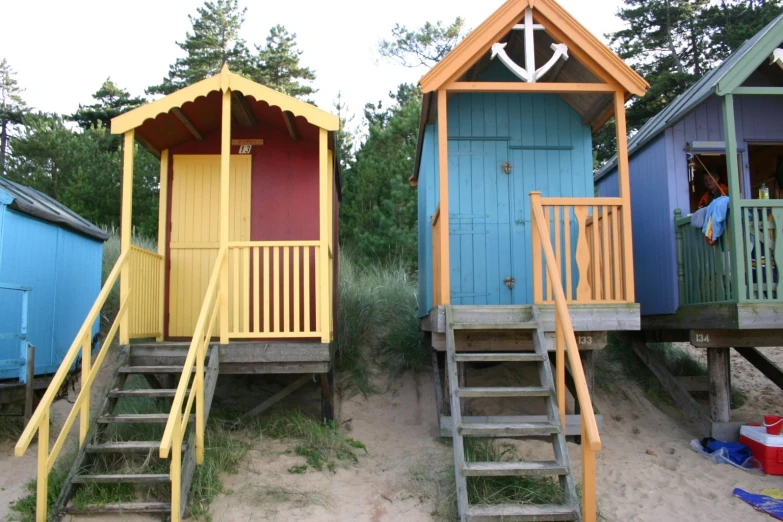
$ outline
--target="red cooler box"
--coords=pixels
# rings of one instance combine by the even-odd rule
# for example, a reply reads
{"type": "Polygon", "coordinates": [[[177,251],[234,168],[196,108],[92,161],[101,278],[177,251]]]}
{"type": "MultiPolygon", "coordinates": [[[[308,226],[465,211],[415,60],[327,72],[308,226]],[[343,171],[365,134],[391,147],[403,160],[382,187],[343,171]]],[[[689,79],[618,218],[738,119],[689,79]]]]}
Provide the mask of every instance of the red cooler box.
{"type": "Polygon", "coordinates": [[[741,427],[739,439],[740,443],[744,444],[750,448],[754,457],[760,461],[763,470],[766,474],[773,475],[783,475],[783,435],[772,435],[768,434],[763,426],[756,426],[749,425],[741,427]]]}

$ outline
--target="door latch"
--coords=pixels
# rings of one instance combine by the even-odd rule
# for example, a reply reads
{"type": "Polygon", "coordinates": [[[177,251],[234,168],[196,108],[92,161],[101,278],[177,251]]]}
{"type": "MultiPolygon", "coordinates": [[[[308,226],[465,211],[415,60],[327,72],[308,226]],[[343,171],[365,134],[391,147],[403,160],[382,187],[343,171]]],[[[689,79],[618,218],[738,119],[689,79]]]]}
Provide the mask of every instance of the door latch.
{"type": "Polygon", "coordinates": [[[502,169],[505,174],[510,174],[512,170],[512,165],[508,162],[504,162],[501,166],[502,169]]]}
{"type": "Polygon", "coordinates": [[[514,289],[513,288],[515,284],[515,279],[516,278],[508,276],[510,277],[506,277],[504,280],[505,285],[510,289],[514,289]]]}

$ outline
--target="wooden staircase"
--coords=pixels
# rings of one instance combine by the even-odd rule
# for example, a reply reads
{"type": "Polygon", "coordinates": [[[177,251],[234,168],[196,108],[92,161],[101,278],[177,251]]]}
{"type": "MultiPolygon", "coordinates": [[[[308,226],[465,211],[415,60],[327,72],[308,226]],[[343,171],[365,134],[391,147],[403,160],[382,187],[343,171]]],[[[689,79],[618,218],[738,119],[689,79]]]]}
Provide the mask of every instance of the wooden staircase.
{"type": "Polygon", "coordinates": [[[547,341],[535,307],[532,321],[511,323],[466,323],[454,322],[453,310],[450,306],[446,308],[446,353],[451,413],[458,510],[461,522],[476,522],[571,521],[582,520],[573,478],[551,369],[547,352],[547,341]],[[489,504],[485,505],[469,504],[467,481],[473,477],[494,477],[498,476],[549,476],[558,477],[564,500],[563,504],[489,504]],[[552,441],[555,460],[530,462],[466,462],[464,437],[495,438],[546,438],[552,441]],[[486,423],[463,422],[461,400],[468,398],[545,398],[547,421],[538,423],[486,423]],[[460,387],[458,364],[476,362],[512,362],[536,365],[541,385],[520,387],[460,387]],[[535,348],[533,352],[469,353],[456,351],[455,330],[511,330],[532,330],[535,348]]]}
{"type": "MultiPolygon", "coordinates": [[[[134,513],[143,514],[157,514],[167,520],[171,514],[171,489],[174,485],[168,468],[171,461],[159,457],[163,428],[169,419],[172,400],[176,393],[176,378],[181,375],[188,347],[171,343],[120,346],[118,366],[112,378],[112,384],[100,400],[102,404],[97,415],[93,418],[84,444],[75,459],[57,500],[52,517],[58,521],[64,515],[100,515],[103,520],[108,516],[134,513]],[[123,489],[123,497],[130,500],[119,503],[79,505],[73,501],[78,489],[100,484],[111,484],[123,489]]],[[[183,445],[182,470],[180,489],[182,502],[180,517],[184,516],[187,497],[196,466],[195,437],[192,414],[183,445]]],[[[204,374],[204,407],[205,421],[208,417],[218,375],[219,363],[217,346],[208,351],[204,374]]]]}

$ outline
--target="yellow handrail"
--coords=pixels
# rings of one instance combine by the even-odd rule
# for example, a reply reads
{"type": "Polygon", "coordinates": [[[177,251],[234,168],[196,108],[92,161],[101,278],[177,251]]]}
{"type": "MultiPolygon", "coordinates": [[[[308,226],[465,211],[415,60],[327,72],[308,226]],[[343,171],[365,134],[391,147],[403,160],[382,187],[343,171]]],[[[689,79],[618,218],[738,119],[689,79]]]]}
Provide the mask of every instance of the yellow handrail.
{"type": "Polygon", "coordinates": [[[181,465],[183,436],[187,429],[192,407],[196,404],[195,434],[196,438],[196,464],[203,463],[205,421],[204,416],[204,365],[206,354],[206,347],[210,343],[220,306],[227,306],[227,289],[218,290],[221,268],[227,257],[228,247],[222,247],[218,253],[187,355],[169,416],[160,445],[160,457],[166,459],[171,451],[172,462],[170,466],[171,488],[171,522],[179,522],[181,515],[181,465]],[[189,385],[191,390],[186,399],[186,395],[189,385]],[[194,364],[197,370],[193,376],[194,364]],[[191,375],[194,381],[191,387],[191,375]]]}
{"type": "Polygon", "coordinates": [[[80,415],[79,446],[84,444],[89,428],[91,387],[119,327],[121,318],[128,312],[128,295],[122,302],[118,313],[104,341],[94,363],[91,363],[91,331],[102,309],[128,258],[129,252],[125,251],[120,255],[81,327],[26,427],[15,446],[15,456],[23,456],[37,432],[39,440],[37,474],[36,522],[43,522],[47,521],[48,476],[63,446],[76,417],[80,415]],[[56,397],[80,352],[82,356],[81,379],[81,390],[51,451],[49,451],[49,431],[50,409],[56,397]]]}
{"type": "Polygon", "coordinates": [[[535,225],[534,240],[534,254],[539,256],[542,249],[546,266],[551,281],[556,317],[556,364],[558,405],[562,422],[565,428],[565,374],[563,344],[565,345],[570,367],[576,390],[577,400],[581,409],[582,445],[582,517],[585,522],[592,522],[596,521],[595,452],[600,451],[602,446],[590,394],[584,373],[561,279],[560,271],[555,257],[541,204],[540,193],[534,192],[530,193],[532,221],[535,225]]]}

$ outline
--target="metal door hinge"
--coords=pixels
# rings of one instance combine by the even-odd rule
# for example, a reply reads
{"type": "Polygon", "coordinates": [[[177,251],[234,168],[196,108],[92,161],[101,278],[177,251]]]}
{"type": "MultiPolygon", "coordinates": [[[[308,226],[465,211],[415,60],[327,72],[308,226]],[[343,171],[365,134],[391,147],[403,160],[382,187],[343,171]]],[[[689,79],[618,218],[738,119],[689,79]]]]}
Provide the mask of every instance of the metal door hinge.
{"type": "Polygon", "coordinates": [[[516,278],[508,276],[510,277],[506,277],[504,280],[505,285],[510,289],[514,289],[513,288],[515,284],[515,279],[516,278]]]}

